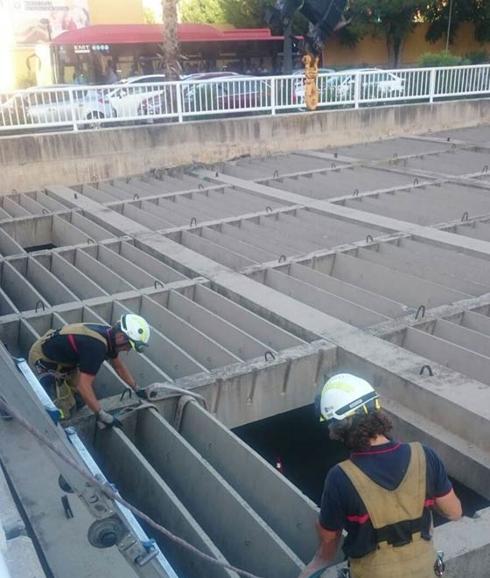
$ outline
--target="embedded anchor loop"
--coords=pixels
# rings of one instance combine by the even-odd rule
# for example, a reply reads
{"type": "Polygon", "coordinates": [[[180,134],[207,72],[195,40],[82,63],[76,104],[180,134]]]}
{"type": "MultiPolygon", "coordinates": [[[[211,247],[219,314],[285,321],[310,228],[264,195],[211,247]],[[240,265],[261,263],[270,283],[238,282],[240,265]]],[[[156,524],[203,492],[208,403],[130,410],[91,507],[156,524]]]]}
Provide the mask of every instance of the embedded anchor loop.
{"type": "Polygon", "coordinates": [[[48,210],[44,208],[43,210],[42,208],[42,214],[49,214],[49,211],[48,210]]]}
{"type": "Polygon", "coordinates": [[[64,495],[61,497],[61,501],[65,515],[66,519],[70,519],[74,518],[74,516],[68,497],[69,496],[64,495]]]}
{"type": "Polygon", "coordinates": [[[44,302],[40,300],[39,299],[36,303],[35,307],[35,311],[37,314],[39,307],[41,307],[44,312],[46,308],[44,302]]]}
{"type": "Polygon", "coordinates": [[[334,162],[331,163],[331,168],[334,169],[336,169],[337,168],[337,164],[334,162]]]}
{"type": "Polygon", "coordinates": [[[158,280],[154,280],[154,288],[157,289],[159,287],[164,288],[164,284],[160,281],[158,280]]]}
{"type": "Polygon", "coordinates": [[[482,169],[482,173],[485,174],[489,172],[489,165],[485,165],[482,169]]]}
{"type": "Polygon", "coordinates": [[[197,219],[196,217],[192,217],[190,221],[190,227],[195,226],[197,226],[197,219]]]}
{"type": "Polygon", "coordinates": [[[138,193],[135,193],[133,196],[133,200],[138,200],[140,198],[138,193]]]}
{"type": "Polygon", "coordinates": [[[280,256],[278,260],[279,263],[285,262],[287,258],[285,254],[284,254],[280,255],[280,256]]]}
{"type": "Polygon", "coordinates": [[[415,316],[415,320],[419,319],[419,314],[421,314],[421,318],[425,317],[426,312],[426,308],[425,305],[420,305],[417,310],[415,316]]]}
{"type": "Polygon", "coordinates": [[[204,190],[205,187],[204,186],[202,183],[199,183],[198,186],[198,190],[204,190]]]}
{"type": "Polygon", "coordinates": [[[272,213],[272,208],[271,206],[267,206],[266,208],[266,212],[268,213],[272,213]]]}
{"type": "Polygon", "coordinates": [[[415,186],[419,184],[419,179],[416,177],[413,182],[414,187],[415,186]]]}
{"type": "Polygon", "coordinates": [[[274,360],[276,359],[276,357],[274,353],[271,351],[269,350],[264,353],[264,355],[265,361],[274,360]]]}
{"type": "Polygon", "coordinates": [[[468,211],[465,211],[462,216],[461,221],[464,222],[469,220],[469,215],[468,211]]]}
{"type": "Polygon", "coordinates": [[[425,366],[424,364],[420,370],[419,375],[423,376],[426,369],[430,377],[434,376],[433,371],[430,365],[426,364],[425,366]]]}
{"type": "Polygon", "coordinates": [[[95,240],[93,238],[87,237],[87,243],[90,244],[95,244],[95,240]]]}
{"type": "Polygon", "coordinates": [[[373,236],[369,234],[366,237],[366,243],[373,242],[374,242],[373,236]]]}
{"type": "Polygon", "coordinates": [[[358,197],[360,193],[359,189],[357,187],[353,192],[353,196],[356,197],[358,197]]]}
{"type": "Polygon", "coordinates": [[[274,178],[278,178],[279,176],[279,172],[276,168],[276,170],[274,170],[273,177],[274,178]]]}

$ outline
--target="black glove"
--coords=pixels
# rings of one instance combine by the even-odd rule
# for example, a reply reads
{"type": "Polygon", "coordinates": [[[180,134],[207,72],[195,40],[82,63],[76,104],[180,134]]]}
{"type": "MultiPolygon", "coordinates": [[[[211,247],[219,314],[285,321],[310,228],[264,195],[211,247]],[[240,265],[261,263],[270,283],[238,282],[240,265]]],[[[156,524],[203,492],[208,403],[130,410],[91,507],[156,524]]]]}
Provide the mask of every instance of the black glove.
{"type": "Polygon", "coordinates": [[[138,397],[145,400],[148,400],[148,393],[146,389],[144,388],[137,388],[135,392],[138,397]]]}
{"type": "Polygon", "coordinates": [[[100,410],[96,415],[96,421],[98,429],[109,429],[113,427],[117,427],[122,428],[122,423],[115,417],[109,413],[104,410],[100,410]]]}

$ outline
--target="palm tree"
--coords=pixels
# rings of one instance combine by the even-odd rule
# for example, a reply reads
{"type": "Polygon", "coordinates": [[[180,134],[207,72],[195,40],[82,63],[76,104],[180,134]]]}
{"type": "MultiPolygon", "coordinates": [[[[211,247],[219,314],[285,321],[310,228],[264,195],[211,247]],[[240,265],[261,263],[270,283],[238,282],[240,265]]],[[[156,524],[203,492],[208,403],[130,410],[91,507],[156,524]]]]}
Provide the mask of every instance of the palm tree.
{"type": "Polygon", "coordinates": [[[179,46],[177,34],[177,25],[178,21],[177,10],[177,0],[162,0],[162,7],[164,30],[164,36],[163,49],[165,73],[168,80],[177,80],[181,71],[180,60],[179,46]]]}

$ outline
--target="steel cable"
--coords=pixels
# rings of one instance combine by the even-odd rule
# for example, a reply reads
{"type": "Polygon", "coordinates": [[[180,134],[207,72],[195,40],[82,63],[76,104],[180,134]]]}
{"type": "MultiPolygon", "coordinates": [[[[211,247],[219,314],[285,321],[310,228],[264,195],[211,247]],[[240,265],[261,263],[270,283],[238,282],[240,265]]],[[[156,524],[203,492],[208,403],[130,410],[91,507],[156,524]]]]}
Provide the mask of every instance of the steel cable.
{"type": "Polygon", "coordinates": [[[0,397],[0,409],[16,420],[20,425],[67,464],[73,468],[88,482],[99,489],[108,498],[124,506],[140,519],[175,543],[202,559],[212,564],[232,571],[246,578],[263,578],[254,574],[217,559],[203,552],[156,522],[151,518],[123,498],[108,484],[103,483],[89,473],[73,459],[65,454],[60,450],[43,434],[26,421],[17,411],[12,408],[0,397]]]}

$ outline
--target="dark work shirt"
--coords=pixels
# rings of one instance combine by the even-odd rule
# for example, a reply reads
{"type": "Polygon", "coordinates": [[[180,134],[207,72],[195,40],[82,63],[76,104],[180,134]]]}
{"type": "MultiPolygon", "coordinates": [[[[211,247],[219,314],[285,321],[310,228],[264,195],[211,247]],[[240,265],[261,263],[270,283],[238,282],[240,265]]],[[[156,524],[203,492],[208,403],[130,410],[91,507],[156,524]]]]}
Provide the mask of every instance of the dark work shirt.
{"type": "MultiPolygon", "coordinates": [[[[321,526],[328,530],[335,531],[346,529],[348,536],[345,541],[344,549],[352,558],[362,554],[358,550],[358,544],[375,546],[375,534],[366,508],[356,489],[339,465],[335,465],[329,472],[326,478],[321,502],[320,521],[321,526]]],[[[388,490],[395,490],[403,479],[409,466],[411,451],[409,444],[392,441],[363,452],[355,452],[351,454],[351,460],[357,466],[373,481],[388,490]]],[[[430,448],[423,446],[426,458],[426,497],[423,526],[428,534],[431,523],[430,506],[434,505],[434,499],[448,494],[452,488],[443,463],[434,451],[430,448]]]]}
{"type": "Polygon", "coordinates": [[[109,326],[98,324],[84,324],[89,328],[99,333],[106,339],[107,345],[98,339],[89,336],[81,335],[73,335],[77,351],[75,351],[71,345],[67,335],[55,335],[43,345],[43,352],[50,359],[59,363],[79,368],[81,372],[93,375],[97,373],[105,359],[113,359],[118,356],[114,351],[108,335],[109,326]]]}

